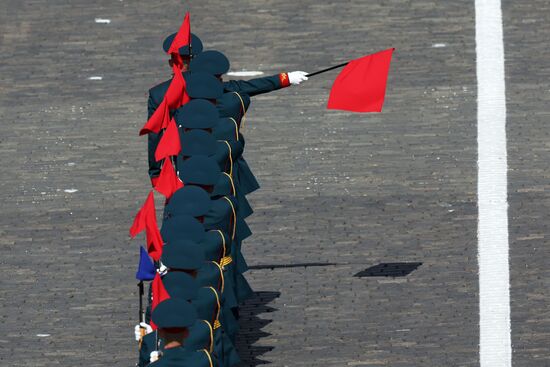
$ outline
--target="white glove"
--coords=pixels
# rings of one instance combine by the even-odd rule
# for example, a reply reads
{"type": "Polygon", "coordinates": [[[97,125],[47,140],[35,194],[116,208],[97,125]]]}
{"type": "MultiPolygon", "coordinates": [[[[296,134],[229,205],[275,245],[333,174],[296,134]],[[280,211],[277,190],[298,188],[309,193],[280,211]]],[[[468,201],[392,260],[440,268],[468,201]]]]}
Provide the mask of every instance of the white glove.
{"type": "Polygon", "coordinates": [[[298,85],[302,82],[308,80],[308,78],[306,75],[309,73],[302,71],[294,71],[288,73],[289,81],[290,85],[298,85]]]}
{"type": "Polygon", "coordinates": [[[135,335],[135,340],[138,341],[141,339],[142,335],[142,329],[145,329],[145,334],[150,334],[148,333],[152,332],[152,327],[148,324],[144,322],[139,323],[141,324],[136,325],[134,329],[135,335]]]}
{"type": "Polygon", "coordinates": [[[150,363],[156,362],[159,359],[160,355],[159,351],[154,351],[150,353],[150,363]]]}
{"type": "Polygon", "coordinates": [[[161,261],[160,264],[158,271],[161,276],[165,275],[166,274],[168,269],[161,261]]]}

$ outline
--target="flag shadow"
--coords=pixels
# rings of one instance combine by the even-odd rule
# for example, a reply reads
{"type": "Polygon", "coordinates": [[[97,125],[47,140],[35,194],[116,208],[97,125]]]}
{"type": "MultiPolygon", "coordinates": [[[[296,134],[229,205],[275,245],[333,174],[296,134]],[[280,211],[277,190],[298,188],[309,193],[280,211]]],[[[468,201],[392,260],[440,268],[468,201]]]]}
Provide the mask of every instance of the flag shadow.
{"type": "Polygon", "coordinates": [[[361,271],[354,275],[354,277],[360,277],[358,278],[367,277],[403,277],[408,275],[414,271],[423,264],[420,262],[401,262],[399,263],[381,263],[361,271]]]}
{"type": "Polygon", "coordinates": [[[239,318],[240,330],[236,340],[236,346],[241,359],[240,367],[252,367],[272,363],[261,359],[259,357],[275,348],[271,346],[255,346],[254,343],[264,337],[270,336],[272,334],[260,330],[273,321],[271,319],[260,319],[257,315],[276,311],[277,309],[267,305],[280,296],[280,292],[261,291],[259,292],[254,292],[253,296],[240,307],[239,318]]]}

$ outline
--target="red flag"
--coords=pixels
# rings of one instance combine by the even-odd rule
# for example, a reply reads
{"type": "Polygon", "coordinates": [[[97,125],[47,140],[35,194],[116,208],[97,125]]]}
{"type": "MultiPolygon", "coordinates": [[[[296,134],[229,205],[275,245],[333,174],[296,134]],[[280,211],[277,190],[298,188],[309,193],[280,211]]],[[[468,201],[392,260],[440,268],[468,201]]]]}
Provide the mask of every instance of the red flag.
{"type": "Polygon", "coordinates": [[[156,190],[167,198],[167,199],[171,197],[175,191],[184,186],[177,176],[174,168],[172,164],[171,159],[167,158],[169,159],[165,159],[159,178],[155,187],[156,190]]]}
{"type": "Polygon", "coordinates": [[[146,230],[147,250],[149,255],[152,259],[156,261],[160,260],[162,254],[163,240],[159,231],[156,219],[156,214],[152,219],[148,220],[146,224],[146,230]]]}
{"type": "Polygon", "coordinates": [[[186,91],[186,84],[181,71],[174,64],[173,69],[174,75],[165,95],[169,108],[173,110],[178,108],[189,101],[190,99],[186,91]]]}
{"type": "Polygon", "coordinates": [[[172,117],[156,149],[155,154],[155,158],[157,162],[167,157],[172,156],[178,155],[181,150],[181,146],[179,134],[178,129],[175,122],[172,117]]]}
{"type": "Polygon", "coordinates": [[[156,214],[153,191],[151,190],[143,206],[136,215],[132,226],[130,229],[130,235],[132,238],[144,230],[146,230],[146,236],[148,253],[154,260],[159,261],[162,251],[163,241],[159,231],[156,218],[156,214]]]}
{"type": "Polygon", "coordinates": [[[189,12],[187,12],[184,19],[182,24],[175,37],[167,53],[170,54],[174,53],[179,55],[179,50],[181,47],[189,45],[191,40],[190,21],[190,16],[189,12]]]}
{"type": "Polygon", "coordinates": [[[166,98],[164,98],[160,105],[157,108],[151,117],[147,122],[142,128],[139,133],[140,136],[148,133],[153,132],[158,134],[162,128],[165,128],[170,120],[169,107],[166,98]]]}
{"type": "MultiPolygon", "coordinates": [[[[152,282],[151,288],[152,292],[151,309],[152,312],[158,304],[170,298],[170,297],[163,284],[159,273],[157,272],[152,282]]],[[[153,330],[157,330],[157,326],[151,321],[150,324],[153,330]]]]}
{"type": "Polygon", "coordinates": [[[156,217],[153,191],[151,190],[147,198],[142,207],[135,216],[133,224],[130,229],[130,236],[133,238],[142,231],[146,229],[147,218],[152,214],[156,217]]]}
{"type": "Polygon", "coordinates": [[[327,109],[333,109],[346,110],[356,112],[381,112],[384,101],[388,73],[394,48],[392,48],[374,54],[350,61],[337,77],[332,87],[328,102],[327,109]]]}

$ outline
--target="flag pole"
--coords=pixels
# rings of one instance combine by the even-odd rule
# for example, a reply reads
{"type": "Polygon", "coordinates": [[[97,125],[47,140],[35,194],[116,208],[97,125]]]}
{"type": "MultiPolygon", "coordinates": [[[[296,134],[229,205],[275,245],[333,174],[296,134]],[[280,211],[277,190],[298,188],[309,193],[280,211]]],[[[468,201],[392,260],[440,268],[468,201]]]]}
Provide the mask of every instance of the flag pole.
{"type": "Polygon", "coordinates": [[[324,69],[311,73],[306,75],[306,77],[309,77],[317,75],[334,69],[346,66],[349,62],[349,61],[335,66],[334,66],[324,69]]]}
{"type": "Polygon", "coordinates": [[[139,290],[139,319],[140,331],[141,337],[139,341],[139,348],[141,348],[141,344],[145,335],[146,329],[141,326],[141,322],[145,322],[145,319],[143,309],[143,303],[144,287],[142,279],[138,284],[139,290]]]}
{"type": "Polygon", "coordinates": [[[144,317],[143,304],[144,286],[143,281],[141,281],[138,283],[139,291],[139,322],[145,322],[144,317]]]}

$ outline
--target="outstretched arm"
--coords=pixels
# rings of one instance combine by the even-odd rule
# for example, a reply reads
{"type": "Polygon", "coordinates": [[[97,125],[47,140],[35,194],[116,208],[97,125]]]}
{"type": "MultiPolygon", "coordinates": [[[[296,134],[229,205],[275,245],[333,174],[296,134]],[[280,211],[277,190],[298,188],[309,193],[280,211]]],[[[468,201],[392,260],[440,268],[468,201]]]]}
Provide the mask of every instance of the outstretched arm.
{"type": "Polygon", "coordinates": [[[305,72],[295,71],[295,72],[275,74],[276,75],[248,80],[235,80],[224,82],[224,89],[228,92],[235,92],[247,94],[251,96],[266,93],[293,85],[297,85],[308,79],[305,72]]]}

